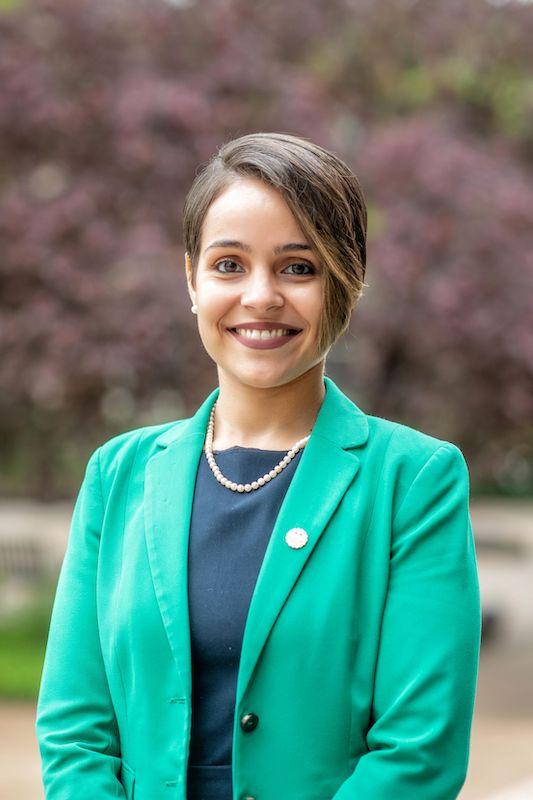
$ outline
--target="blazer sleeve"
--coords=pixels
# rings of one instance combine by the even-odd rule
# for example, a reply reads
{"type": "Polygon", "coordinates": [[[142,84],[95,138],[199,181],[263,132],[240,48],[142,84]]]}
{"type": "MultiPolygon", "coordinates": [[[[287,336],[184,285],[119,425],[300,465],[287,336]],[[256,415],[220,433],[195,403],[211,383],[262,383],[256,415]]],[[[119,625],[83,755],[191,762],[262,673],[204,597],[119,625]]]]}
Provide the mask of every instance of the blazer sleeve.
{"type": "Polygon", "coordinates": [[[481,639],[481,607],[475,549],[469,510],[469,474],[461,449],[447,442],[436,449],[419,471],[404,497],[393,521],[388,592],[384,609],[374,683],[371,724],[367,733],[368,752],[360,758],[352,774],[343,782],[333,797],[337,800],[455,800],[466,779],[481,639]]]}
{"type": "Polygon", "coordinates": [[[99,448],[90,457],[74,508],[66,552],[59,575],[52,612],[37,704],[35,726],[42,767],[42,777],[46,800],[98,800],[125,798],[124,789],[118,777],[121,761],[118,729],[104,667],[98,631],[96,597],[96,581],[100,534],[103,517],[103,501],[100,479],[99,448]]]}

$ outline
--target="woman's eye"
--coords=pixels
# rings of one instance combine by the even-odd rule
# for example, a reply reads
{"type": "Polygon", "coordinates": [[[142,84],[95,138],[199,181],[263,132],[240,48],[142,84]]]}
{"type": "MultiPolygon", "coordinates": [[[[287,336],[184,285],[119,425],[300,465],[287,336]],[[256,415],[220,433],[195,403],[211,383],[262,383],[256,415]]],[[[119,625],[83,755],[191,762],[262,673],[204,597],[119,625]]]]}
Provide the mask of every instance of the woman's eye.
{"type": "MultiPolygon", "coordinates": [[[[230,259],[223,259],[215,263],[214,268],[215,266],[216,271],[221,271],[217,269],[220,264],[236,264],[236,262],[230,259]]],[[[223,273],[226,272],[224,269],[223,273]]],[[[232,270],[229,271],[232,272],[232,270]]]]}
{"type": "MultiPolygon", "coordinates": [[[[287,269],[294,267],[303,267],[309,270],[309,272],[301,272],[299,271],[292,274],[299,275],[303,275],[314,274],[315,270],[310,264],[303,262],[298,262],[288,265],[287,269]]],[[[231,259],[226,258],[214,263],[215,270],[224,274],[229,274],[234,272],[234,270],[230,268],[229,272],[225,269],[221,271],[217,268],[223,264],[228,264],[238,266],[235,261],[231,259]]]]}
{"type": "Polygon", "coordinates": [[[300,275],[311,274],[315,272],[314,268],[309,264],[304,262],[300,262],[298,263],[290,264],[288,268],[291,267],[304,267],[310,270],[310,272],[306,273],[298,272],[294,274],[300,275]]]}

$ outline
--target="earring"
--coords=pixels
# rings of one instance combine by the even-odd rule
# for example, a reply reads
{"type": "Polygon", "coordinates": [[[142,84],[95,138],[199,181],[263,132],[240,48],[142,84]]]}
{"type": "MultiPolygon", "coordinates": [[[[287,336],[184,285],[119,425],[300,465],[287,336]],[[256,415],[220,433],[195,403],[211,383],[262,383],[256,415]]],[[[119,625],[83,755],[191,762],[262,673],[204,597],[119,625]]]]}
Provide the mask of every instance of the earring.
{"type": "Polygon", "coordinates": [[[197,314],[197,305],[195,304],[191,306],[191,312],[195,314],[197,314]]]}

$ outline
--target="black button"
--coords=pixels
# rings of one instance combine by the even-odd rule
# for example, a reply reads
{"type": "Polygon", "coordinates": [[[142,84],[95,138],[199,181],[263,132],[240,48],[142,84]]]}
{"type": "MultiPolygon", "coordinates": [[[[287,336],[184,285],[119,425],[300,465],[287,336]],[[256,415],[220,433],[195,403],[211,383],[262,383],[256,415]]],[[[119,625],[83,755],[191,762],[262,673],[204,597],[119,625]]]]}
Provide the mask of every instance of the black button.
{"type": "Polygon", "coordinates": [[[248,713],[241,718],[240,723],[242,729],[247,732],[255,729],[259,721],[259,719],[257,715],[253,713],[248,713]]]}

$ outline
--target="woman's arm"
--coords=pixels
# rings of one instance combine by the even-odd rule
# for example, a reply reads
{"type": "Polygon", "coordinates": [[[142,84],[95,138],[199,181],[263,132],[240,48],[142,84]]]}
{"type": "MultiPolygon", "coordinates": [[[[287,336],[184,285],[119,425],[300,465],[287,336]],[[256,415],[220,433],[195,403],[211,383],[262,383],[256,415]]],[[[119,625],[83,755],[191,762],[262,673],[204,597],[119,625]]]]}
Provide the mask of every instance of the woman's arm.
{"type": "Polygon", "coordinates": [[[469,512],[469,474],[462,452],[454,444],[446,443],[438,447],[420,470],[403,499],[393,522],[389,586],[383,617],[374,688],[371,726],[367,734],[368,752],[361,757],[352,773],[335,794],[333,800],[455,800],[464,782],[467,772],[471,728],[476,690],[481,632],[481,609],[475,549],[469,512]]]}
{"type": "Polygon", "coordinates": [[[121,762],[118,729],[103,663],[98,631],[96,601],[96,575],[103,510],[98,448],[90,457],[74,509],[67,548],[58,580],[50,625],[38,700],[35,726],[42,764],[42,775],[46,800],[100,800],[125,798],[124,790],[118,778],[121,762]]]}

